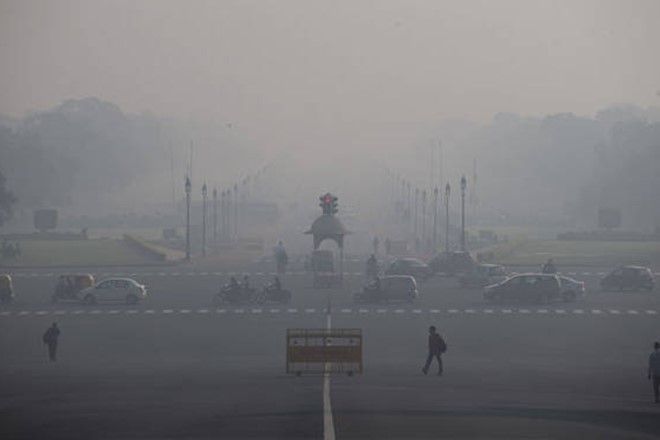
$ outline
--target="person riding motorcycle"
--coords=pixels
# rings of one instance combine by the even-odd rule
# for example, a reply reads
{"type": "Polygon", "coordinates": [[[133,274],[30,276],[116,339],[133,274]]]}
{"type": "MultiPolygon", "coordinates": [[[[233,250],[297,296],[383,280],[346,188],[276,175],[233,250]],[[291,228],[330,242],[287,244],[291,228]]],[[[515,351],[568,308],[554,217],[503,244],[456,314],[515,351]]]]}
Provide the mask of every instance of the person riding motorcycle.
{"type": "Polygon", "coordinates": [[[283,288],[282,287],[280,280],[278,276],[275,276],[272,282],[268,287],[269,290],[278,291],[279,291],[283,288]]]}
{"type": "Polygon", "coordinates": [[[233,289],[239,288],[240,286],[235,277],[231,276],[233,277],[230,277],[230,280],[228,284],[228,288],[233,289]]]}
{"type": "Polygon", "coordinates": [[[556,274],[557,272],[557,268],[554,263],[552,258],[549,258],[547,262],[542,266],[542,273],[549,274],[556,274]]]}
{"type": "Polygon", "coordinates": [[[369,258],[366,263],[366,273],[368,277],[376,277],[378,274],[380,270],[378,262],[374,253],[369,258]]]}
{"type": "Polygon", "coordinates": [[[250,290],[249,279],[248,274],[244,275],[242,281],[241,288],[245,290],[246,292],[250,290]]]}

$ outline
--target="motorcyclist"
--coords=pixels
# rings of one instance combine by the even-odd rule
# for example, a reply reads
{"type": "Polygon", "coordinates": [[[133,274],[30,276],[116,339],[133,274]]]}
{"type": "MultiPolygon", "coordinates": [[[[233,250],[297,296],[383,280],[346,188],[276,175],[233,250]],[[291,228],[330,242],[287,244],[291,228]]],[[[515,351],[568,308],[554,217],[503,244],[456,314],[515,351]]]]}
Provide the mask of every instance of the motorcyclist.
{"type": "Polygon", "coordinates": [[[372,289],[375,291],[379,291],[381,288],[381,281],[379,277],[380,276],[375,276],[372,285],[372,289]]]}
{"type": "Polygon", "coordinates": [[[234,289],[240,287],[239,284],[234,276],[230,277],[230,280],[228,284],[228,288],[230,289],[234,289]]]}
{"type": "Polygon", "coordinates": [[[375,255],[376,254],[371,254],[366,263],[366,268],[367,276],[373,276],[375,277],[378,273],[378,261],[375,255]]]}
{"type": "Polygon", "coordinates": [[[549,274],[556,274],[557,272],[557,268],[554,263],[552,258],[549,258],[546,263],[542,266],[542,273],[549,274]]]}
{"type": "Polygon", "coordinates": [[[268,285],[267,290],[276,292],[281,290],[282,288],[281,282],[278,276],[275,276],[272,282],[268,285]]]}
{"type": "Polygon", "coordinates": [[[243,277],[241,286],[243,290],[247,292],[250,289],[249,278],[247,274],[243,276],[243,277]]]}

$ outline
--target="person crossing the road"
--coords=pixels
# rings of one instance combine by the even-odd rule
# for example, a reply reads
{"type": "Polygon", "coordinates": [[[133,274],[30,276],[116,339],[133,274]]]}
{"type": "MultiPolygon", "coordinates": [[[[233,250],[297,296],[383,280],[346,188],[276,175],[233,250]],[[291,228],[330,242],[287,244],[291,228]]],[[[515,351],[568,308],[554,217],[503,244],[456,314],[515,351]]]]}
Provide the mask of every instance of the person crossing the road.
{"type": "Polygon", "coordinates": [[[442,355],[447,351],[447,345],[441,335],[437,333],[435,326],[429,326],[428,347],[428,354],[426,362],[422,370],[425,375],[427,374],[430,366],[434,358],[436,358],[438,362],[438,375],[443,375],[443,368],[442,355]]]}
{"type": "Polygon", "coordinates": [[[648,376],[648,380],[652,381],[654,394],[654,399],[655,403],[660,403],[660,342],[656,341],[653,346],[654,350],[649,357],[648,376]]]}
{"type": "Polygon", "coordinates": [[[50,362],[55,362],[56,360],[58,340],[60,333],[57,323],[53,323],[52,326],[47,329],[42,338],[44,344],[48,345],[49,356],[50,362]]]}

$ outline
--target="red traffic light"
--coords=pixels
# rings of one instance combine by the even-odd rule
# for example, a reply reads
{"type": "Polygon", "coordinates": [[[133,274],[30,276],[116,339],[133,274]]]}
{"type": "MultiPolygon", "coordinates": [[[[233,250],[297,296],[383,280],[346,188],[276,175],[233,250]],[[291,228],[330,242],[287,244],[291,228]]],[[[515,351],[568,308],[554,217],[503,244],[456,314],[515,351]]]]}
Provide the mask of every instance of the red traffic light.
{"type": "Polygon", "coordinates": [[[331,197],[327,196],[329,197],[325,197],[324,201],[326,204],[330,204],[332,201],[331,197]]]}

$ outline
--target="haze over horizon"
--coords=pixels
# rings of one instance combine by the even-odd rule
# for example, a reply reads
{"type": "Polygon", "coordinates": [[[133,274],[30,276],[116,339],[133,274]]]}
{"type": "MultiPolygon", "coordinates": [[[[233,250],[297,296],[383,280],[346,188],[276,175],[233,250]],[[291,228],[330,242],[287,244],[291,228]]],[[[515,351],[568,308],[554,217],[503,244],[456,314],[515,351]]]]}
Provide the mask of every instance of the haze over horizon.
{"type": "Polygon", "coordinates": [[[71,1],[45,2],[28,0],[0,2],[0,57],[6,61],[0,88],[0,114],[15,116],[51,108],[69,98],[99,97],[135,114],[144,112],[230,124],[256,144],[304,149],[314,144],[369,148],[402,145],[419,136],[420,129],[443,119],[463,119],[485,122],[501,111],[533,116],[567,112],[588,116],[614,103],[628,102],[643,106],[660,105],[660,64],[654,45],[660,38],[654,19],[660,15],[660,4],[654,1],[504,2],[367,1],[321,2],[229,1],[217,2],[139,1],[71,1]]]}

